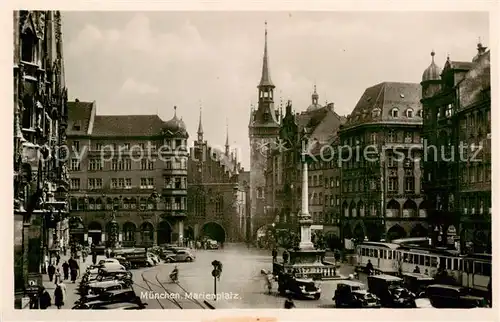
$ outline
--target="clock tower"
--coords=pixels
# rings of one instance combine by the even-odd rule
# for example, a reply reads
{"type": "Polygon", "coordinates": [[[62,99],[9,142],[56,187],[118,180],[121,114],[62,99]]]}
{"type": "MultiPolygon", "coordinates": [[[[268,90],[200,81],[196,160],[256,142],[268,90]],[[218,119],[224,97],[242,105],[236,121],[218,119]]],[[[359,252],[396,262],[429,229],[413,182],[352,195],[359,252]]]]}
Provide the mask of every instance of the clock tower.
{"type": "Polygon", "coordinates": [[[261,79],[258,87],[258,104],[257,109],[252,108],[250,115],[249,126],[250,154],[250,202],[251,206],[250,211],[250,231],[252,235],[258,227],[254,227],[256,222],[262,222],[257,218],[271,214],[266,214],[265,203],[265,175],[267,160],[267,153],[271,146],[278,136],[280,127],[278,111],[274,110],[274,91],[275,87],[271,80],[269,68],[269,63],[267,43],[267,23],[266,21],[264,51],[261,79]]]}

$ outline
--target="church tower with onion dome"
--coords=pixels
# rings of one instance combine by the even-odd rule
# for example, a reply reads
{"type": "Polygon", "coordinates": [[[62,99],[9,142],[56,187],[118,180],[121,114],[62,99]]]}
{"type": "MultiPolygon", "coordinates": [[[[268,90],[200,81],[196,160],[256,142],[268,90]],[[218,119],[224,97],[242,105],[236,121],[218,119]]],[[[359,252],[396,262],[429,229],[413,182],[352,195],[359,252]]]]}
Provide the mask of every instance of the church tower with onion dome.
{"type": "Polygon", "coordinates": [[[267,158],[267,153],[278,136],[279,132],[279,112],[274,109],[274,92],[275,86],[271,79],[269,63],[267,40],[267,23],[266,21],[263,62],[262,67],[261,79],[258,85],[258,104],[256,109],[252,109],[249,122],[250,158],[250,225],[247,237],[254,236],[256,230],[269,221],[268,217],[273,215],[269,214],[270,209],[265,209],[265,177],[267,158]]]}

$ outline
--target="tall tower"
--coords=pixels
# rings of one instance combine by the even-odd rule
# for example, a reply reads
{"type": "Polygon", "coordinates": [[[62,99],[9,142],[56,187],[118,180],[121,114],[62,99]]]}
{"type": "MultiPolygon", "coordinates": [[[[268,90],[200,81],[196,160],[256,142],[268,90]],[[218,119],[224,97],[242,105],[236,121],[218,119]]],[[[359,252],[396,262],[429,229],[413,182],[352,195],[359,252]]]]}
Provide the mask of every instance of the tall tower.
{"type": "Polygon", "coordinates": [[[259,220],[259,216],[269,216],[269,213],[266,214],[265,203],[265,175],[267,159],[267,153],[271,145],[279,135],[279,129],[278,112],[274,108],[274,85],[271,80],[269,65],[267,42],[267,21],[265,24],[265,35],[263,61],[261,78],[258,87],[258,105],[257,109],[253,109],[250,116],[249,125],[250,153],[250,202],[251,206],[250,211],[250,233],[253,235],[258,227],[254,227],[256,223],[265,222],[265,220],[259,220]]]}

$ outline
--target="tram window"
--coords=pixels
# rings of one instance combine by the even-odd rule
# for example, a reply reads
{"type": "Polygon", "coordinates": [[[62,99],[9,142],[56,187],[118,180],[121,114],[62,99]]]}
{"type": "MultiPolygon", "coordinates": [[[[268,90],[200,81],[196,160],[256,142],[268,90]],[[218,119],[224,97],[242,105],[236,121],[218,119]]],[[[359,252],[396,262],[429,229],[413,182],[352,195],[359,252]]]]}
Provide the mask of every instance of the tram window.
{"type": "Polygon", "coordinates": [[[390,249],[388,252],[388,259],[391,260],[392,258],[392,252],[390,249]]]}
{"type": "Polygon", "coordinates": [[[423,255],[419,255],[419,265],[424,265],[425,263],[425,256],[423,255]]]}
{"type": "Polygon", "coordinates": [[[409,254],[409,263],[412,264],[413,264],[413,254],[409,254]]]}
{"type": "Polygon", "coordinates": [[[446,258],[442,257],[440,257],[439,260],[439,267],[445,269],[447,269],[446,264],[446,258]]]}
{"type": "Polygon", "coordinates": [[[387,259],[387,250],[383,250],[383,258],[386,259],[387,259]]]}
{"type": "Polygon", "coordinates": [[[453,259],[453,269],[455,270],[459,270],[458,259],[453,259]]]}
{"type": "Polygon", "coordinates": [[[430,257],[429,256],[425,256],[425,261],[424,266],[430,266],[430,257]]]}
{"type": "Polygon", "coordinates": [[[485,276],[491,276],[492,273],[491,270],[492,267],[490,263],[483,263],[482,266],[483,270],[482,271],[482,275],[485,276]]]}
{"type": "Polygon", "coordinates": [[[407,253],[403,253],[403,262],[408,262],[408,260],[409,254],[407,253]]]}
{"type": "Polygon", "coordinates": [[[361,254],[362,256],[366,256],[366,249],[365,248],[361,248],[361,254]]]}
{"type": "Polygon", "coordinates": [[[378,252],[379,254],[379,252],[376,248],[374,251],[374,257],[378,258],[379,256],[378,252]]]}
{"type": "Polygon", "coordinates": [[[436,257],[431,257],[431,267],[437,267],[438,265],[438,258],[436,257]]]}
{"type": "Polygon", "coordinates": [[[458,270],[461,271],[463,270],[463,260],[459,260],[458,265],[458,270]]]}
{"type": "Polygon", "coordinates": [[[482,263],[478,262],[474,262],[474,274],[481,274],[482,276],[482,263]]]}
{"type": "Polygon", "coordinates": [[[451,258],[447,258],[447,269],[453,269],[452,264],[452,260],[451,258]]]}

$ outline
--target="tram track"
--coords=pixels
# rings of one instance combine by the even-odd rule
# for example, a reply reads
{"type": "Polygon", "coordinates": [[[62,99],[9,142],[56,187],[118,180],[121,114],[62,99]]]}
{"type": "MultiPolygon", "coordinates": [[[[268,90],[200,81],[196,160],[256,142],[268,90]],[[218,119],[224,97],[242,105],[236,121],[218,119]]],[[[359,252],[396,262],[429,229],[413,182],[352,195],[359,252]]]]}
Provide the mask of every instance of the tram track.
{"type": "MultiPolygon", "coordinates": [[[[149,292],[155,292],[152,286],[153,286],[166,292],[166,296],[162,298],[156,296],[155,299],[159,304],[162,309],[166,309],[162,301],[164,299],[175,305],[178,309],[186,309],[185,303],[181,303],[183,297],[178,292],[166,287],[164,282],[160,281],[159,274],[160,276],[160,272],[156,273],[154,278],[156,282],[149,278],[145,276],[145,273],[153,271],[155,267],[154,267],[141,272],[141,277],[147,288],[146,288],[135,282],[134,281],[134,285],[144,289],[149,292]]],[[[206,310],[206,308],[199,300],[187,297],[183,298],[188,301],[188,303],[192,303],[201,308],[206,310]]],[[[178,283],[172,283],[179,287],[185,294],[189,294],[189,292],[177,282],[178,283]]]]}

